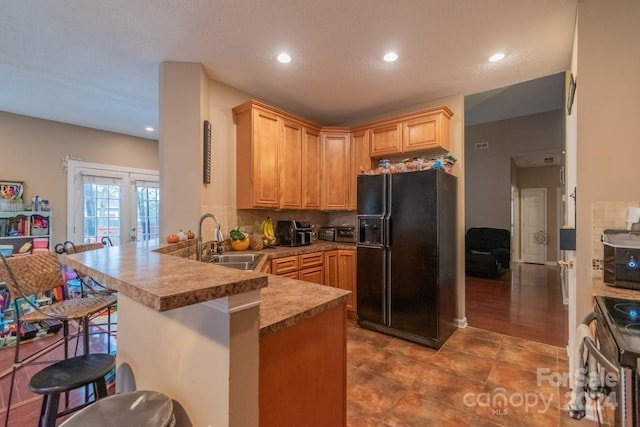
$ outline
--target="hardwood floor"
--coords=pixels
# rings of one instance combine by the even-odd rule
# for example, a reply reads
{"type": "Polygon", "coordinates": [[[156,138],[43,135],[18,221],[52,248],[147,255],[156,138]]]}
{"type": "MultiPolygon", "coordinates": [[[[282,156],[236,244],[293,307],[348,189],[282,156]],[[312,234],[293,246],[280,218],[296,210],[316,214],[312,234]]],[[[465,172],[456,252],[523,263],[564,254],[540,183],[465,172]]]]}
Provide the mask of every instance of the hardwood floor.
{"type": "MultiPolygon", "coordinates": [[[[32,393],[28,387],[29,378],[45,367],[47,361],[61,360],[64,348],[60,347],[40,358],[40,362],[46,362],[30,365],[22,368],[17,371],[11,406],[9,421],[6,427],[21,427],[38,425],[38,420],[43,396],[32,393]]],[[[111,340],[111,353],[115,353],[116,339],[103,333],[91,336],[90,348],[92,352],[107,352],[107,339],[111,340]]],[[[6,406],[8,397],[10,382],[10,374],[0,379],[0,425],[5,425],[6,406]]],[[[54,335],[23,344],[21,344],[23,350],[30,352],[46,346],[61,336],[62,332],[60,331],[54,335]]],[[[0,348],[0,373],[11,369],[14,356],[14,346],[0,348]]],[[[71,393],[70,400],[72,406],[83,401],[84,395],[84,388],[71,393]]],[[[112,384],[107,391],[113,394],[114,388],[112,384]]],[[[73,343],[69,345],[70,353],[74,351],[73,343]]],[[[78,354],[83,353],[81,344],[78,348],[78,354]]],[[[59,418],[58,423],[62,422],[65,418],[59,418]]]]}
{"type": "Polygon", "coordinates": [[[488,279],[466,276],[466,315],[469,326],[565,348],[568,340],[568,308],[562,303],[561,281],[558,267],[523,263],[514,263],[511,270],[497,279],[488,279]]]}

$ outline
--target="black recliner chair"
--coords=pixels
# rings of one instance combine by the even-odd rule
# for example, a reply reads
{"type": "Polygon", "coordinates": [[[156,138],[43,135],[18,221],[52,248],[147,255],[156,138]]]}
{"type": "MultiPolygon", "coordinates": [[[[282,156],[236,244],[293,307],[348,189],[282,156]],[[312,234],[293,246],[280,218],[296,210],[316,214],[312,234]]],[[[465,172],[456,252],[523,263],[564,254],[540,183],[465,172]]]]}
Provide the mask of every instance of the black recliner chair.
{"type": "Polygon", "coordinates": [[[465,239],[465,258],[466,274],[471,276],[488,277],[495,278],[500,276],[504,270],[508,270],[510,266],[510,234],[509,230],[484,227],[479,227],[475,228],[471,228],[466,232],[465,239]]]}

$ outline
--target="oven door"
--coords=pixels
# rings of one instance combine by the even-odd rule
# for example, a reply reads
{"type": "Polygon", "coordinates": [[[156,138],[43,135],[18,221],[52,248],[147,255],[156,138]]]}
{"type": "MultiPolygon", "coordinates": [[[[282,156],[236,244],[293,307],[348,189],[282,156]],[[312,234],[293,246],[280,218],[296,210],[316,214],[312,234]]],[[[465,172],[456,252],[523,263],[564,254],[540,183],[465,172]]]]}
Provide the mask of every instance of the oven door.
{"type": "Polygon", "coordinates": [[[638,414],[638,408],[637,393],[639,381],[636,370],[621,366],[617,360],[617,346],[602,313],[598,309],[597,303],[596,310],[585,318],[583,323],[588,325],[595,321],[595,340],[590,337],[585,337],[584,342],[586,353],[585,360],[579,361],[585,368],[584,372],[588,397],[595,399],[603,399],[608,395],[610,404],[615,405],[614,413],[616,426],[627,427],[637,426],[638,414]],[[589,363],[590,355],[595,364],[589,363]]]}

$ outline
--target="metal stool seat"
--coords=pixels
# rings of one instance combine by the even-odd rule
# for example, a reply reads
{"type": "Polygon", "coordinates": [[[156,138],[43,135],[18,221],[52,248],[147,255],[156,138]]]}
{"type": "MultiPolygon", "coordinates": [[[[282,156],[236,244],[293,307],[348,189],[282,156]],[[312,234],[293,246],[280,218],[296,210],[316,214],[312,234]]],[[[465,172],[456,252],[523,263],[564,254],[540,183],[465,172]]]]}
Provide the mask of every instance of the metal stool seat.
{"type": "Polygon", "coordinates": [[[31,378],[29,385],[32,392],[44,395],[41,411],[39,426],[44,427],[55,427],[57,418],[83,408],[93,403],[94,401],[58,412],[58,408],[61,394],[88,385],[93,385],[96,400],[107,397],[107,393],[105,377],[115,366],[115,358],[108,354],[90,354],[71,358],[57,362],[41,370],[31,378]]]}
{"type": "Polygon", "coordinates": [[[62,423],[59,427],[120,427],[124,426],[131,427],[170,427],[175,425],[172,400],[164,394],[153,391],[134,391],[116,394],[100,400],[76,413],[62,423]]]}

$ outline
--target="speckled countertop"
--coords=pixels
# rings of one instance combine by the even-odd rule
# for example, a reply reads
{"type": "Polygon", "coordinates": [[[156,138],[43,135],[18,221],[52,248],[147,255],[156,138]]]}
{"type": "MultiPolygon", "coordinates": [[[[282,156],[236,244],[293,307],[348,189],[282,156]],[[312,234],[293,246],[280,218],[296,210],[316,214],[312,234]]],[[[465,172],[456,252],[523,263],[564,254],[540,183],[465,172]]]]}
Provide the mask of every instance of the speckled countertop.
{"type": "Polygon", "coordinates": [[[64,256],[63,261],[80,272],[90,276],[102,284],[123,294],[157,311],[165,311],[185,306],[262,288],[267,286],[267,276],[263,274],[230,269],[212,264],[197,262],[177,256],[172,256],[157,252],[168,246],[152,242],[131,243],[64,256]]]}
{"type": "Polygon", "coordinates": [[[605,284],[602,278],[593,278],[593,296],[603,296],[619,298],[636,300],[640,301],[640,290],[624,289],[611,286],[605,284]]]}
{"type": "MultiPolygon", "coordinates": [[[[106,286],[158,311],[165,311],[234,294],[261,288],[260,337],[271,334],[346,302],[351,292],[335,288],[278,276],[244,271],[194,261],[195,241],[185,241],[172,245],[150,242],[130,244],[65,256],[65,263],[85,274],[90,275],[106,286]]],[[[279,247],[255,251],[243,252],[264,255],[254,271],[258,271],[271,259],[337,249],[355,249],[355,244],[332,242],[318,242],[309,246],[295,247],[279,247]]]]}

